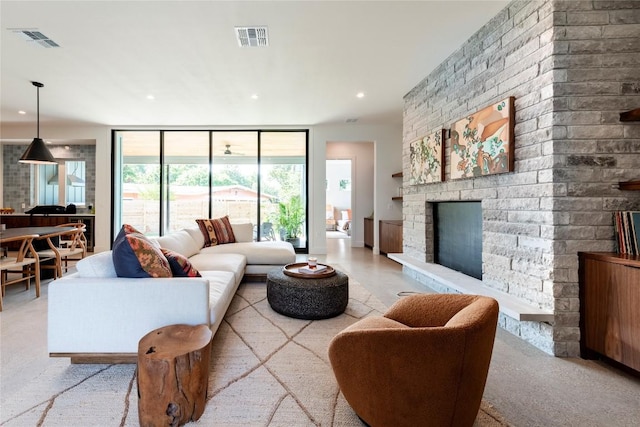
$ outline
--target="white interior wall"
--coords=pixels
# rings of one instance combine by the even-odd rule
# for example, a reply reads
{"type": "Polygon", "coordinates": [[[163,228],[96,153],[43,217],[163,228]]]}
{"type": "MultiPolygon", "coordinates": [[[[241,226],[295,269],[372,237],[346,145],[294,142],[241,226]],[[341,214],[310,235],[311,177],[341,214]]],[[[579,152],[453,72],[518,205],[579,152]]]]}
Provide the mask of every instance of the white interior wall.
{"type": "MultiPolygon", "coordinates": [[[[369,216],[373,210],[376,223],[378,219],[402,219],[402,204],[391,200],[397,192],[398,181],[390,175],[402,170],[402,125],[339,124],[314,126],[310,133],[311,144],[310,151],[310,253],[326,253],[325,213],[326,201],[324,183],[325,185],[326,159],[329,155],[335,158],[354,158],[353,150],[364,141],[373,143],[373,156],[360,158],[356,152],[357,161],[352,163],[356,176],[358,187],[362,179],[357,179],[360,169],[373,168],[373,181],[370,177],[373,193],[362,192],[368,194],[365,199],[359,198],[357,192],[352,209],[352,223],[355,228],[352,237],[352,245],[364,246],[364,233],[363,229],[364,217],[369,216]],[[327,143],[340,141],[341,151],[327,152],[327,143]]],[[[378,229],[374,226],[374,253],[379,253],[378,238],[378,229]]]]}
{"type": "MultiPolygon", "coordinates": [[[[326,164],[326,178],[327,182],[326,197],[326,203],[331,205],[338,210],[351,208],[351,202],[352,192],[350,188],[348,191],[341,190],[339,185],[341,180],[351,180],[351,159],[331,159],[329,155],[326,164]]],[[[327,146],[327,152],[332,151],[329,147],[335,143],[329,143],[327,146]]],[[[335,219],[342,219],[336,216],[335,219]]]]}

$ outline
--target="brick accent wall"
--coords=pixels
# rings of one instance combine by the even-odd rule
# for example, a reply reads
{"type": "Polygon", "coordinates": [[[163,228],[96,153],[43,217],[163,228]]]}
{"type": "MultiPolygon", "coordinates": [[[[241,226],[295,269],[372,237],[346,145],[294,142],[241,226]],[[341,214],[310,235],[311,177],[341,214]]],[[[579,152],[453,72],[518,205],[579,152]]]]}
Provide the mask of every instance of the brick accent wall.
{"type": "MultiPolygon", "coordinates": [[[[612,212],[616,210],[640,210],[640,192],[624,192],[615,187],[619,181],[640,179],[640,123],[619,123],[619,112],[640,107],[640,2],[630,1],[513,1],[405,96],[403,131],[404,206],[404,254],[429,262],[433,261],[432,201],[481,200],[483,212],[483,284],[513,295],[532,305],[554,311],[554,323],[518,322],[501,314],[500,325],[547,352],[559,356],[579,356],[579,334],[578,251],[614,251],[612,212]],[[454,121],[509,96],[515,96],[515,172],[471,179],[449,180],[449,155],[445,154],[446,178],[444,183],[409,186],[409,143],[442,127],[449,129],[454,121]]],[[[451,146],[446,140],[446,154],[451,146]]]]}

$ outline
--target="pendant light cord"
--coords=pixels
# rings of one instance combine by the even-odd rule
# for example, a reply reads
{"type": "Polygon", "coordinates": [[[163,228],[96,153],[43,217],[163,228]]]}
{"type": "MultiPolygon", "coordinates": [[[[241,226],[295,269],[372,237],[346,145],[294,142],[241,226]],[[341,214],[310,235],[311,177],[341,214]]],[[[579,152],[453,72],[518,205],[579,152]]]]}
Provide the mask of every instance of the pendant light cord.
{"type": "Polygon", "coordinates": [[[37,88],[37,138],[39,138],[39,89],[44,86],[42,83],[34,81],[30,82],[37,88]]]}
{"type": "Polygon", "coordinates": [[[37,138],[39,138],[39,91],[40,87],[36,85],[37,89],[37,138]]]}

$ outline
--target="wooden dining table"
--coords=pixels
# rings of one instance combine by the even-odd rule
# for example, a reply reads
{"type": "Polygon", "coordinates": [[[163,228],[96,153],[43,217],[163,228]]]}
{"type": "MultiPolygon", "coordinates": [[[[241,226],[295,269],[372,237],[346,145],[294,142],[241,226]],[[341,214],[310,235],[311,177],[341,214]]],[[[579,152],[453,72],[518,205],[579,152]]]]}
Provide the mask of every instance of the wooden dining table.
{"type": "MultiPolygon", "coordinates": [[[[1,294],[4,290],[4,286],[25,281],[28,290],[31,278],[35,279],[36,289],[36,297],[40,297],[41,260],[34,244],[39,241],[46,242],[47,247],[53,247],[54,243],[51,239],[74,230],[74,227],[37,226],[35,227],[22,227],[0,230],[0,247],[7,243],[19,243],[20,246],[14,256],[3,256],[0,260],[1,277],[0,302],[0,311],[2,311],[2,298],[1,294]],[[8,280],[8,273],[13,271],[22,272],[21,277],[13,280],[8,280]]],[[[56,267],[61,264],[61,259],[55,259],[56,267]]]]}

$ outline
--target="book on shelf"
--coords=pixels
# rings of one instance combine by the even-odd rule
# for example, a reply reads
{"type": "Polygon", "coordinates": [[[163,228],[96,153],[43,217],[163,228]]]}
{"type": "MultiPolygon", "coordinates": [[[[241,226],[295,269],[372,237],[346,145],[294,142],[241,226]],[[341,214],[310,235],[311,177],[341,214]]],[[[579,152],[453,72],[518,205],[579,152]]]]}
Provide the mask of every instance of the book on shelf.
{"type": "Polygon", "coordinates": [[[616,211],[614,214],[614,230],[616,238],[617,252],[621,254],[640,255],[640,211],[616,211]]]}
{"type": "Polygon", "coordinates": [[[318,265],[315,267],[311,267],[307,266],[303,266],[298,269],[299,273],[311,274],[315,274],[323,272],[327,269],[327,266],[323,265],[318,265]]]}

